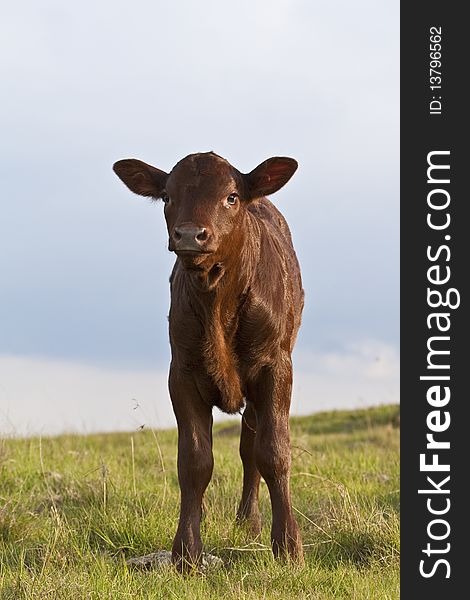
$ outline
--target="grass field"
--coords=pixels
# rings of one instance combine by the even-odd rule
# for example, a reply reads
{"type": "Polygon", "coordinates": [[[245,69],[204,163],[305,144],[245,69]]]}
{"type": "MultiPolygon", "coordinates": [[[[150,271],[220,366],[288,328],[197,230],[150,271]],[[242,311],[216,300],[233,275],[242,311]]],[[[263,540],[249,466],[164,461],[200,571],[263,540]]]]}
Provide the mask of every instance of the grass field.
{"type": "Polygon", "coordinates": [[[332,412],[291,419],[293,458],[292,486],[293,502],[303,537],[306,560],[303,568],[273,560],[269,547],[270,509],[267,489],[263,482],[260,497],[264,524],[262,537],[254,542],[234,521],[241,488],[242,467],[238,456],[239,425],[231,422],[214,426],[214,475],[206,494],[202,533],[205,549],[226,560],[226,567],[203,575],[179,576],[172,568],[150,571],[128,569],[124,559],[162,549],[170,549],[177,522],[179,497],[176,469],[176,430],[3,440],[0,444],[0,600],[41,599],[201,599],[263,598],[360,599],[383,600],[399,598],[399,406],[384,406],[365,410],[332,412]]]}

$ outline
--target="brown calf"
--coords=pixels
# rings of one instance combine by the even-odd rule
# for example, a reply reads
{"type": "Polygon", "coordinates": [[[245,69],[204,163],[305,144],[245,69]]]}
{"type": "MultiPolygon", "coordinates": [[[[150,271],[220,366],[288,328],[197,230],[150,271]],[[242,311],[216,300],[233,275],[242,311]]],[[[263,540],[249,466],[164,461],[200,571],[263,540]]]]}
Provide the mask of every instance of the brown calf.
{"type": "Polygon", "coordinates": [[[213,471],[212,438],[212,410],[215,405],[226,413],[237,413],[245,406],[242,421],[240,453],[244,469],[243,490],[237,518],[249,524],[254,533],[259,533],[261,525],[258,504],[260,475],[268,485],[272,506],[272,546],[274,554],[302,560],[302,546],[297,524],[292,511],[289,483],[290,465],[289,413],[292,384],[291,354],[301,319],[303,296],[300,272],[286,220],[265,196],[277,191],[291,178],[298,165],[292,158],[271,157],[247,174],[242,174],[221,157],[211,152],[190,155],[178,162],[169,174],[136,159],[118,161],[113,168],[120,179],[135,193],[163,201],[169,236],[169,249],[178,255],[171,277],[171,302],[169,325],[172,356],[169,378],[169,389],[178,427],[178,473],[181,492],[180,519],[172,550],[173,561],[181,568],[199,563],[202,552],[200,529],[202,498],[213,471]]]}

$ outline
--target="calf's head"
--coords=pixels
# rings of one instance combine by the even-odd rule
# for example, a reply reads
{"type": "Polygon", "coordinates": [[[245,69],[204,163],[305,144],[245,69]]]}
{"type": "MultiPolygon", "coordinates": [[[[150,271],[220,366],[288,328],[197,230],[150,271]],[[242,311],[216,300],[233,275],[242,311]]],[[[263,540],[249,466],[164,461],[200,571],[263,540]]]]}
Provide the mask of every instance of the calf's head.
{"type": "Polygon", "coordinates": [[[168,248],[180,257],[184,266],[189,269],[204,269],[218,261],[222,261],[242,239],[245,213],[247,204],[256,199],[276,192],[289,180],[297,168],[297,163],[293,158],[276,157],[266,160],[248,174],[242,174],[224,159],[212,152],[189,155],[177,163],[169,174],[139,160],[133,159],[120,160],[114,164],[113,169],[120,179],[135,193],[163,201],[169,237],[168,248]]]}

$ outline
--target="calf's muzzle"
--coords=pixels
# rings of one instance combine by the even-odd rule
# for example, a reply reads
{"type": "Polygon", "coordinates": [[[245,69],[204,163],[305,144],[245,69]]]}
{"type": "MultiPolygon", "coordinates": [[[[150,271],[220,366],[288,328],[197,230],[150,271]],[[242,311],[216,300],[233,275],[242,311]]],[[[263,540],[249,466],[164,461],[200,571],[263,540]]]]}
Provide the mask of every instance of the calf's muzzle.
{"type": "Polygon", "coordinates": [[[192,224],[185,224],[175,227],[171,236],[170,241],[169,249],[177,253],[182,252],[192,252],[199,253],[208,251],[207,245],[211,235],[208,228],[199,226],[192,224]]]}

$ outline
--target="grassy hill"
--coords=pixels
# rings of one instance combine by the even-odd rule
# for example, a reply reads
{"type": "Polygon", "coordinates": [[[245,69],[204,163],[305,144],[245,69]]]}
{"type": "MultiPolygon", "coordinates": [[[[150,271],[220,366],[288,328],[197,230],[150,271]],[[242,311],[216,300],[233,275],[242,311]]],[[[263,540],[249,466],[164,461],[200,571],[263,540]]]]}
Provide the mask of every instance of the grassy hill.
{"type": "Polygon", "coordinates": [[[305,547],[306,565],[301,568],[273,560],[269,547],[270,509],[267,487],[263,482],[260,495],[264,524],[262,537],[254,542],[233,521],[241,490],[242,471],[238,453],[239,424],[225,423],[214,426],[214,475],[206,494],[202,533],[205,549],[225,559],[227,567],[204,575],[180,576],[171,569],[139,572],[126,567],[125,558],[170,548],[178,517],[179,497],[176,469],[176,430],[84,435],[67,435],[48,438],[8,439],[0,441],[0,600],[39,599],[202,599],[263,598],[360,599],[383,600],[399,598],[399,406],[384,406],[363,410],[330,412],[291,419],[293,457],[292,496],[305,547]]]}

